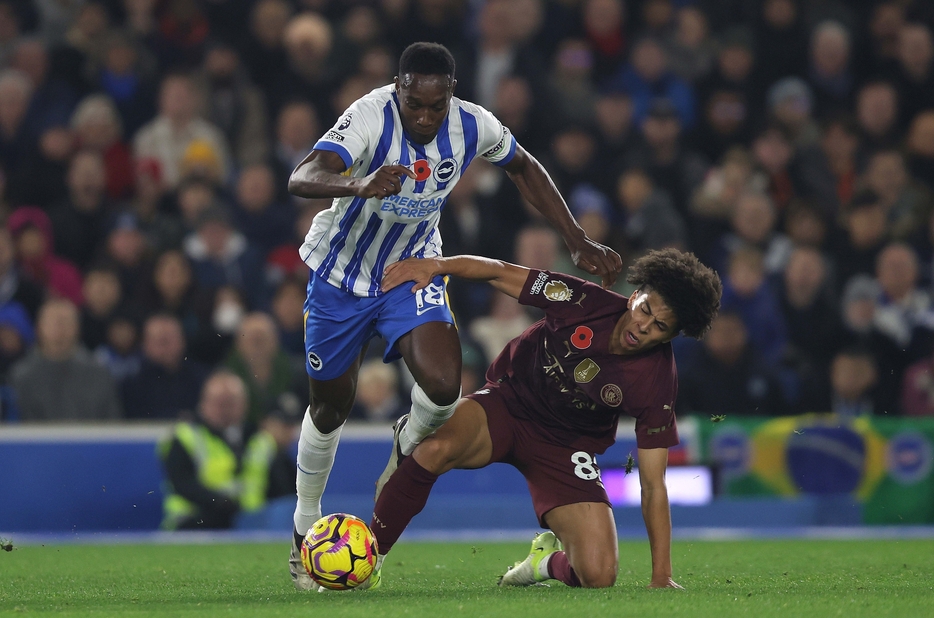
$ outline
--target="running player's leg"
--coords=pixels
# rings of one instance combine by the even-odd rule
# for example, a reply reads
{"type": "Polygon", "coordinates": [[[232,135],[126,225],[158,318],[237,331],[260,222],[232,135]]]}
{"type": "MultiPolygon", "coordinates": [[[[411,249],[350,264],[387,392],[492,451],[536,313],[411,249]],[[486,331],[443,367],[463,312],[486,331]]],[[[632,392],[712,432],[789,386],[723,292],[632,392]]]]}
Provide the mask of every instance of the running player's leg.
{"type": "Polygon", "coordinates": [[[405,429],[400,436],[400,447],[403,455],[411,454],[419,442],[442,426],[452,416],[460,394],[460,382],[462,363],[460,340],[455,325],[444,322],[429,322],[416,327],[398,340],[398,348],[416,382],[412,392],[412,406],[405,429]]]}
{"type": "Polygon", "coordinates": [[[331,285],[312,272],[309,281],[305,309],[306,370],[309,376],[310,403],[303,420],[298,448],[296,481],[297,501],[293,517],[294,529],[289,565],[294,585],[302,590],[316,587],[301,565],[299,550],[301,539],[321,514],[321,500],[335,457],[343,424],[350,412],[355,396],[358,372],[369,340],[375,333],[371,323],[378,305],[370,299],[359,299],[331,285]]]}
{"type": "Polygon", "coordinates": [[[593,588],[611,587],[615,583],[618,570],[618,544],[615,522],[611,508],[603,502],[583,502],[556,507],[544,515],[545,522],[562,543],[564,550],[551,554],[546,565],[548,577],[559,580],[570,586],[593,588]]]}
{"type": "Polygon", "coordinates": [[[371,527],[376,535],[380,554],[385,555],[392,547],[413,517],[423,509],[434,483],[440,475],[452,469],[473,469],[482,467],[491,462],[493,445],[485,411],[477,402],[470,399],[461,399],[452,417],[432,435],[419,444],[411,457],[406,457],[396,472],[388,480],[376,503],[371,527]]]}
{"type": "Polygon", "coordinates": [[[395,427],[393,449],[386,467],[376,483],[376,501],[385,484],[403,459],[412,452],[418,443],[445,423],[453,413],[460,395],[461,353],[460,343],[453,317],[447,304],[445,278],[437,277],[431,284],[413,293],[407,286],[399,286],[386,294],[376,327],[388,343],[385,360],[402,357],[416,381],[411,393],[412,405],[409,413],[400,418],[395,427]]]}
{"type": "Polygon", "coordinates": [[[320,381],[309,377],[310,405],[303,419],[298,448],[296,486],[298,499],[294,518],[296,532],[303,534],[322,516],[320,503],[335,457],[343,424],[349,415],[355,396],[357,376],[366,347],[340,378],[320,381]]]}

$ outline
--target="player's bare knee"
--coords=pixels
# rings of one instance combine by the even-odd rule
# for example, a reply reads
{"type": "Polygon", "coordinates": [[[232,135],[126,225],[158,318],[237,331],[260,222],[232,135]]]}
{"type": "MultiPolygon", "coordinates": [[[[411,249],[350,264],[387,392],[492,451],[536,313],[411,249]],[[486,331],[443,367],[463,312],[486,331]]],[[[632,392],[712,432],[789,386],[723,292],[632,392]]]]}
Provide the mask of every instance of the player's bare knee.
{"type": "Polygon", "coordinates": [[[439,376],[439,377],[425,381],[425,384],[420,384],[421,388],[432,402],[438,406],[447,406],[455,402],[459,396],[460,392],[460,382],[458,377],[445,377],[439,376]]]}
{"type": "Polygon", "coordinates": [[[604,569],[600,570],[594,569],[587,569],[588,572],[583,574],[579,572],[577,574],[583,588],[606,588],[611,587],[616,583],[617,569],[604,569]]]}
{"type": "Polygon", "coordinates": [[[319,402],[311,405],[309,411],[311,419],[318,431],[325,434],[331,433],[340,427],[346,419],[347,414],[328,403],[319,402]]]}
{"type": "Polygon", "coordinates": [[[614,560],[609,558],[605,559],[590,560],[578,565],[572,564],[575,572],[583,588],[603,588],[612,587],[616,581],[618,570],[618,563],[614,560]]]}
{"type": "Polygon", "coordinates": [[[448,440],[430,436],[418,445],[416,459],[421,466],[434,474],[442,474],[453,468],[460,454],[461,449],[448,440]]]}

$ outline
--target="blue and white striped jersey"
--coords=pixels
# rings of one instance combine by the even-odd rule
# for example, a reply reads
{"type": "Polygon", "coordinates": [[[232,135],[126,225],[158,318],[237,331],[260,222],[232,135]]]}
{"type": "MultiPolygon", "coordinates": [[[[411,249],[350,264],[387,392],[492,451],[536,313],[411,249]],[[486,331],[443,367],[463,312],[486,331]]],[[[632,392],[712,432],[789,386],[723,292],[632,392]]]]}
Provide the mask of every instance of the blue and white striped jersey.
{"type": "Polygon", "coordinates": [[[411,257],[433,257],[441,255],[442,242],[437,228],[443,206],[449,193],[473,158],[478,155],[497,165],[506,165],[515,155],[516,139],[490,112],[480,106],[452,97],[447,117],[434,140],[425,146],[411,141],[403,128],[394,87],[390,85],[375,90],[353,103],[332,128],[315,144],[314,149],[336,152],[343,159],[352,177],[365,177],[384,165],[399,164],[407,166],[417,174],[418,181],[403,176],[401,193],[383,199],[350,197],[335,198],[331,207],[316,216],[300,250],[301,257],[320,276],[334,285],[361,297],[380,296],[380,283],[385,265],[411,257]]]}

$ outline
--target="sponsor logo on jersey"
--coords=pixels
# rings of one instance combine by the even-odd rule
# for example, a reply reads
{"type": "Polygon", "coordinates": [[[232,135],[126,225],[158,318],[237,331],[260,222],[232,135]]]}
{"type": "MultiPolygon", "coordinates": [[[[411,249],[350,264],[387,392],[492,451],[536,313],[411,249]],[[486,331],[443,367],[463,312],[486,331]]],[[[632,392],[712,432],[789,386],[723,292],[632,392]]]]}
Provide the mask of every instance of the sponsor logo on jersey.
{"type": "Polygon", "coordinates": [[[395,195],[386,197],[381,205],[380,210],[400,217],[419,218],[425,217],[430,214],[440,209],[446,201],[446,197],[441,197],[426,199],[395,195]]]}
{"type": "Polygon", "coordinates": [[[440,183],[450,181],[457,171],[458,167],[457,161],[453,158],[448,158],[441,161],[434,170],[433,175],[435,180],[440,183]]]}
{"type": "Polygon", "coordinates": [[[588,358],[580,362],[574,369],[574,378],[577,383],[588,383],[592,381],[600,371],[600,367],[591,359],[588,358]]]}
{"type": "Polygon", "coordinates": [[[530,291],[530,295],[534,295],[539,293],[542,289],[548,279],[548,275],[544,272],[540,272],[537,276],[531,287],[530,291]]]}
{"type": "Polygon", "coordinates": [[[507,143],[508,129],[503,125],[502,132],[502,136],[499,142],[493,147],[484,153],[481,155],[486,158],[491,157],[497,154],[503,150],[507,143]]]}
{"type": "Polygon", "coordinates": [[[344,142],[344,136],[334,130],[330,130],[325,136],[324,139],[327,140],[339,142],[344,142]]]}
{"type": "Polygon", "coordinates": [[[308,360],[309,364],[313,370],[317,371],[321,370],[323,366],[323,362],[317,354],[313,352],[308,352],[308,360]]]}
{"type": "Polygon", "coordinates": [[[622,392],[620,386],[613,384],[607,384],[602,387],[600,394],[602,401],[607,405],[611,407],[618,407],[622,402],[622,392]]]}
{"type": "Polygon", "coordinates": [[[352,120],[352,112],[349,112],[343,116],[337,128],[338,131],[343,131],[350,127],[352,120]]]}
{"type": "Polygon", "coordinates": [[[550,280],[544,287],[544,295],[548,300],[558,302],[571,300],[572,292],[565,282],[556,280],[550,280]]]}

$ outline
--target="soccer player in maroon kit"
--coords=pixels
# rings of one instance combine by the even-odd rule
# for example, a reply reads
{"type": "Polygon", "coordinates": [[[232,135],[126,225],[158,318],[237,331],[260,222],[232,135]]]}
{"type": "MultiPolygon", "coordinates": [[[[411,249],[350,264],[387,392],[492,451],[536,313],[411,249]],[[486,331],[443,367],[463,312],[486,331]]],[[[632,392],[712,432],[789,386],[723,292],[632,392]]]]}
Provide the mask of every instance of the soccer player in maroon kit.
{"type": "Polygon", "coordinates": [[[512,464],[524,474],[541,527],[550,529],[534,538],[530,556],[507,571],[499,585],[528,585],[555,578],[570,586],[605,587],[614,585],[619,564],[615,520],[594,458],[614,443],[619,415],[635,417],[643,511],[652,554],[651,587],[680,587],[672,578],[670,555],[671,523],[665,476],[669,447],[679,444],[674,408],[677,392],[677,373],[670,342],[679,333],[700,339],[720,308],[721,282],[716,273],[700,263],[694,255],[671,249],[651,252],[633,263],[627,280],[638,287],[629,298],[569,275],[531,269],[495,260],[471,256],[408,260],[387,266],[382,284],[385,291],[410,281],[416,290],[443,273],[485,282],[525,304],[543,309],[546,316],[509,343],[488,370],[485,387],[459,401],[454,416],[406,457],[378,495],[372,523],[381,553],[379,565],[414,515],[421,511],[438,476],[451,469],[478,469],[496,461],[512,464]]]}

